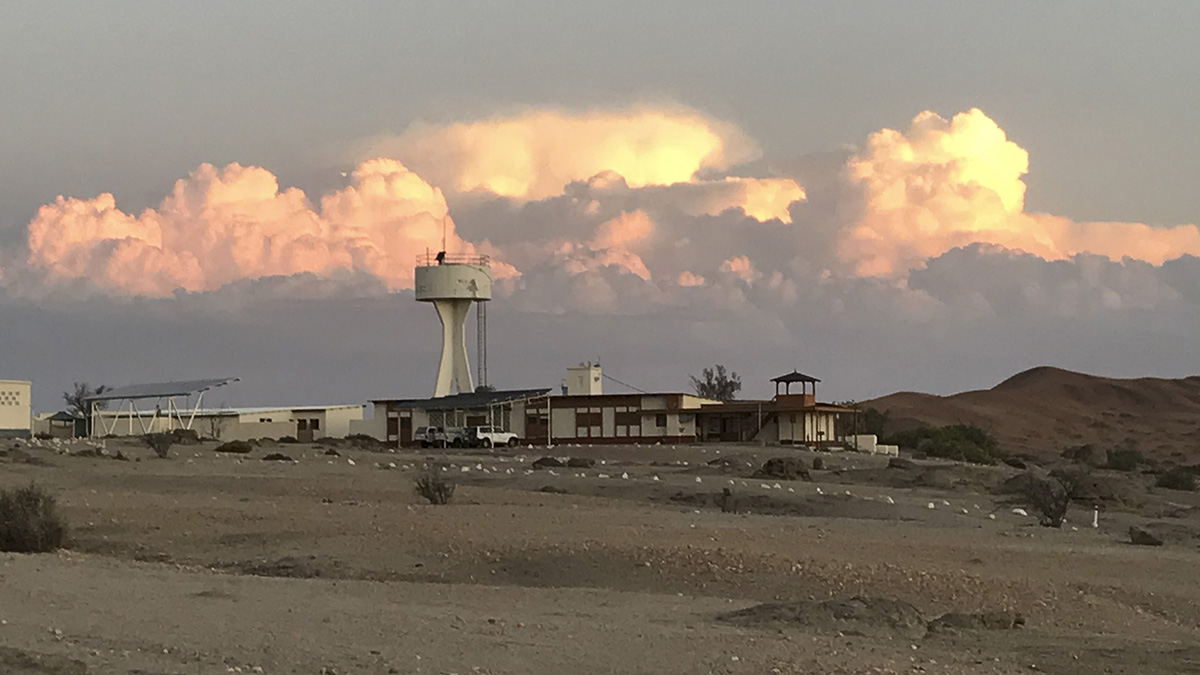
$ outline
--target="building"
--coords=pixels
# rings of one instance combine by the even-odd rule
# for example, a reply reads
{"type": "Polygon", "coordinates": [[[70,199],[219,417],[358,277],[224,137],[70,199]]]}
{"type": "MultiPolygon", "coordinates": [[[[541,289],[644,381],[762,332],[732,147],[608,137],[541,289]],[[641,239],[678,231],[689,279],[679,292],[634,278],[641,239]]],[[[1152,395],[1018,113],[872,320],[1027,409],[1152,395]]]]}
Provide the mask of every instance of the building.
{"type": "Polygon", "coordinates": [[[551,389],[537,389],[497,391],[484,390],[426,399],[387,399],[373,400],[374,418],[355,426],[356,431],[370,435],[392,445],[402,447],[412,445],[414,430],[424,426],[447,428],[471,426],[491,426],[516,433],[520,438],[525,438],[523,422],[527,406],[537,400],[545,400],[551,389]]]}
{"type": "Polygon", "coordinates": [[[33,422],[33,432],[35,436],[67,439],[87,436],[87,418],[79,417],[67,411],[58,411],[53,413],[43,413],[35,416],[33,422]]]}
{"type": "Polygon", "coordinates": [[[607,444],[687,443],[697,440],[697,415],[704,405],[717,402],[684,393],[632,393],[598,394],[572,394],[543,398],[532,402],[526,408],[521,430],[512,429],[529,442],[607,444]]]}
{"type": "Polygon", "coordinates": [[[515,433],[524,443],[539,444],[575,443],[604,444],[678,443],[695,441],[697,437],[696,414],[703,405],[715,402],[685,393],[635,393],[603,394],[600,365],[586,363],[569,368],[562,395],[551,395],[551,389],[534,389],[503,391],[486,391],[425,399],[374,400],[376,422],[364,421],[363,432],[400,447],[412,444],[414,430],[423,426],[447,428],[486,425],[515,433]]]}
{"type": "Polygon", "coordinates": [[[813,447],[824,447],[843,443],[839,435],[838,419],[842,416],[855,414],[853,408],[825,403],[818,403],[816,399],[816,386],[820,379],[796,371],[771,379],[776,386],[776,394],[771,400],[755,401],[737,401],[703,406],[699,414],[700,422],[699,440],[709,442],[740,442],[755,441],[769,444],[802,445],[813,447]],[[790,393],[791,385],[800,385],[800,393],[790,393]]]}
{"type": "Polygon", "coordinates": [[[183,425],[177,417],[142,411],[140,415],[130,415],[129,411],[97,411],[93,416],[99,427],[98,435],[134,436],[188,427],[203,437],[226,441],[268,437],[275,438],[290,436],[306,442],[325,437],[344,437],[352,433],[351,426],[363,420],[363,407],[359,405],[331,405],[327,406],[265,407],[207,409],[195,409],[183,414],[183,425]]]}
{"type": "Polygon", "coordinates": [[[31,393],[31,382],[20,380],[0,380],[0,438],[29,438],[31,434],[32,422],[31,393]]]}

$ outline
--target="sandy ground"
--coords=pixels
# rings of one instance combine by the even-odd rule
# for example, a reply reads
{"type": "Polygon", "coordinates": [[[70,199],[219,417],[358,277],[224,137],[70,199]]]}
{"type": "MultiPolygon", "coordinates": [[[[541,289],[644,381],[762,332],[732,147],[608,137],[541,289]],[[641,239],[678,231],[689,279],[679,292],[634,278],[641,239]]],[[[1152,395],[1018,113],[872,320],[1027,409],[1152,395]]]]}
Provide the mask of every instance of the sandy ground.
{"type": "Polygon", "coordinates": [[[886,459],[825,454],[826,470],[813,472],[813,483],[748,478],[769,450],[737,447],[555,448],[552,454],[603,460],[592,469],[529,470],[544,448],[471,455],[396,454],[292,445],[264,447],[247,456],[217,455],[209,445],[177,446],[167,461],[129,444],[121,449],[136,461],[80,457],[38,448],[1,466],[4,487],[38,482],[56,493],[72,526],[72,545],[58,554],[0,556],[0,671],[19,674],[396,673],[1200,673],[1200,589],[1195,582],[1199,525],[1194,495],[1151,491],[1136,509],[1106,508],[1094,529],[1090,510],[1076,509],[1064,530],[1048,530],[1017,514],[991,490],[1015,470],[922,463],[913,471],[886,469],[886,459]],[[1018,610],[1026,619],[1024,628],[902,638],[788,626],[739,627],[718,619],[721,614],[771,601],[822,600],[856,595],[912,602],[928,619],[949,611],[1018,610]],[[437,461],[459,485],[452,504],[432,507],[413,494],[412,477],[422,464],[437,461]],[[1176,535],[1161,549],[1127,544],[1129,524],[1169,526],[1176,535]],[[713,497],[728,487],[738,511],[724,514],[713,497]],[[278,450],[299,461],[266,463],[261,456],[278,450]]]}

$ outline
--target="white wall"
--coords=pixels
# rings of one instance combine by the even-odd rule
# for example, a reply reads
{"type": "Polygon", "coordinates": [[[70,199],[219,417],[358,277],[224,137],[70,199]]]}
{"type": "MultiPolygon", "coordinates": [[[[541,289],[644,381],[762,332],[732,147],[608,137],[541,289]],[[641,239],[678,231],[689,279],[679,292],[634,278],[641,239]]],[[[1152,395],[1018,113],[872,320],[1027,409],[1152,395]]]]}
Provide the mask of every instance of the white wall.
{"type": "Polygon", "coordinates": [[[0,380],[0,433],[8,432],[8,435],[28,435],[32,426],[31,397],[31,383],[27,381],[5,380],[0,380]]]}

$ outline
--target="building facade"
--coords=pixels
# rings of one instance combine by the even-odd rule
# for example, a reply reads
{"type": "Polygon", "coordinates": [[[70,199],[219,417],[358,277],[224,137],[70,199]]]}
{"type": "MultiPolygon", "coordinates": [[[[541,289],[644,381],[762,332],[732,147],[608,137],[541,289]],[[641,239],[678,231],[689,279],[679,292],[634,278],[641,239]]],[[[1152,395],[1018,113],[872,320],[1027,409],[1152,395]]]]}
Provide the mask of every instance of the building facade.
{"type": "Polygon", "coordinates": [[[31,434],[32,422],[31,393],[31,382],[20,380],[0,380],[0,438],[29,438],[31,434]]]}
{"type": "MultiPolygon", "coordinates": [[[[324,437],[342,438],[350,434],[354,423],[363,419],[363,407],[359,405],[201,409],[184,415],[184,422],[191,422],[187,427],[197,432],[200,436],[225,441],[264,438],[294,437],[303,442],[308,442],[324,437]]],[[[180,420],[146,411],[133,415],[128,412],[100,411],[95,414],[103,435],[135,436],[181,428],[180,420]]]]}

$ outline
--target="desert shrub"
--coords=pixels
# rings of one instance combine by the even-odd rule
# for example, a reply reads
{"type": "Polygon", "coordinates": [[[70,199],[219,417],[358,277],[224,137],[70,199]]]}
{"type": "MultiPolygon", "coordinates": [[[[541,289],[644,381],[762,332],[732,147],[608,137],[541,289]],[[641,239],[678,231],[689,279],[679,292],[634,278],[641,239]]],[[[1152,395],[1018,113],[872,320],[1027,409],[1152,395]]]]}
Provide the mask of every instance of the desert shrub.
{"type": "Polygon", "coordinates": [[[215,448],[213,451],[223,453],[246,454],[251,452],[253,448],[252,444],[246,441],[238,440],[234,440],[225,443],[215,448]]]}
{"type": "Polygon", "coordinates": [[[1141,465],[1145,464],[1145,459],[1141,452],[1135,448],[1131,447],[1125,447],[1108,451],[1108,460],[1104,468],[1120,471],[1129,472],[1136,471],[1141,465]]]}
{"type": "Polygon", "coordinates": [[[1175,467],[1161,474],[1156,481],[1156,486],[1162,488],[1187,491],[1196,491],[1197,486],[1195,473],[1187,467],[1175,467]]]}
{"type": "Polygon", "coordinates": [[[298,439],[292,436],[281,436],[277,442],[283,444],[292,444],[299,443],[298,439]]]}
{"type": "Polygon", "coordinates": [[[68,529],[65,519],[59,514],[54,496],[36,484],[25,487],[0,491],[0,551],[24,553],[49,552],[60,548],[64,543],[68,529]]]}
{"type": "Polygon", "coordinates": [[[1081,479],[1081,474],[1074,472],[1061,472],[1044,479],[1027,474],[1021,484],[1021,494],[1035,511],[1042,526],[1057,528],[1061,527],[1065,519],[1075,491],[1081,479]]]}
{"type": "Polygon", "coordinates": [[[46,432],[39,432],[34,435],[34,438],[38,440],[51,440],[55,437],[51,434],[46,432]]]}
{"type": "Polygon", "coordinates": [[[885,444],[896,445],[926,457],[935,457],[978,464],[994,465],[1003,460],[1005,456],[994,437],[978,426],[965,424],[956,424],[939,427],[926,426],[893,434],[885,439],[885,444]]]}
{"type": "Polygon", "coordinates": [[[187,445],[192,445],[200,443],[200,436],[198,432],[192,429],[174,429],[168,433],[176,444],[187,445]]]}
{"type": "Polygon", "coordinates": [[[175,441],[174,435],[170,433],[152,433],[144,436],[143,440],[155,453],[160,458],[168,458],[170,449],[175,441]]]}
{"type": "Polygon", "coordinates": [[[414,488],[418,495],[435,505],[444,505],[451,501],[455,488],[454,484],[447,481],[440,471],[434,469],[421,472],[414,478],[414,488]]]}

